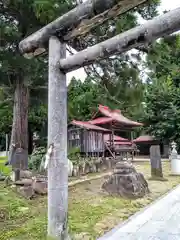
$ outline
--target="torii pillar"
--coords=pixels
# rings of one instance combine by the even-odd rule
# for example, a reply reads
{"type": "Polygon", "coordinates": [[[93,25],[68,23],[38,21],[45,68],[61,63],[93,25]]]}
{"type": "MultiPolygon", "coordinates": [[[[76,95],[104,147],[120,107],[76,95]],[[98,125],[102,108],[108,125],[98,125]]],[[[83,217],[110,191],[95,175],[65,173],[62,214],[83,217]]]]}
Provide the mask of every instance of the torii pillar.
{"type": "Polygon", "coordinates": [[[66,74],[61,71],[59,67],[59,60],[66,57],[66,44],[60,42],[58,38],[53,35],[49,40],[49,69],[48,92],[48,146],[53,145],[53,149],[48,168],[48,236],[61,236],[60,240],[61,239],[68,239],[67,226],[68,192],[68,171],[67,148],[67,93],[66,74]]]}

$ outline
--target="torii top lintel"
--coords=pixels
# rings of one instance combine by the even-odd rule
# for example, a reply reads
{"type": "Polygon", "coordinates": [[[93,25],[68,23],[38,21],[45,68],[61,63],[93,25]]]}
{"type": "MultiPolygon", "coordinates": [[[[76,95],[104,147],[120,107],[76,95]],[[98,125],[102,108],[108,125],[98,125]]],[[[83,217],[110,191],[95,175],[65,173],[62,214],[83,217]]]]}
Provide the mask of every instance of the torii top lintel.
{"type": "Polygon", "coordinates": [[[88,32],[93,28],[103,23],[107,20],[115,17],[126,12],[143,3],[148,0],[87,0],[70,11],[47,25],[20,42],[19,47],[21,53],[26,57],[30,58],[41,54],[41,53],[45,52],[47,47],[49,38],[54,35],[59,37],[66,41],[70,40],[79,36],[85,35],[88,32]]]}

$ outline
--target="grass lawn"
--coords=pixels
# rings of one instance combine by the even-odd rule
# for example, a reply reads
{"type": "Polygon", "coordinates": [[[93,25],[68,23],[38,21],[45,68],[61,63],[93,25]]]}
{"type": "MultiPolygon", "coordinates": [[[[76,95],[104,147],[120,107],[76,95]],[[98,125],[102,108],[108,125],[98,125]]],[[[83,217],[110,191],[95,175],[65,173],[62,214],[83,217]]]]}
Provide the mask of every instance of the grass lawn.
{"type": "Polygon", "coordinates": [[[4,165],[7,160],[7,158],[5,157],[0,157],[0,174],[1,172],[6,175],[7,175],[11,172],[11,168],[7,166],[4,166],[4,165]]]}
{"type": "MultiPolygon", "coordinates": [[[[104,194],[100,189],[104,179],[92,180],[88,182],[74,186],[69,188],[69,224],[70,230],[74,235],[76,239],[93,240],[102,235],[107,231],[111,229],[116,225],[125,220],[130,216],[148,204],[180,183],[180,177],[174,176],[170,176],[169,162],[163,162],[163,168],[164,176],[169,180],[165,182],[148,181],[151,194],[143,199],[133,200],[126,200],[116,197],[111,197],[104,194]]],[[[47,218],[46,219],[47,209],[46,197],[42,197],[31,201],[27,201],[20,197],[10,188],[4,188],[3,183],[0,186],[0,230],[1,228],[0,240],[19,240],[23,239],[32,240],[46,240],[47,218]]],[[[137,170],[142,172],[148,180],[150,174],[150,168],[149,163],[141,163],[135,164],[137,170]]]]}

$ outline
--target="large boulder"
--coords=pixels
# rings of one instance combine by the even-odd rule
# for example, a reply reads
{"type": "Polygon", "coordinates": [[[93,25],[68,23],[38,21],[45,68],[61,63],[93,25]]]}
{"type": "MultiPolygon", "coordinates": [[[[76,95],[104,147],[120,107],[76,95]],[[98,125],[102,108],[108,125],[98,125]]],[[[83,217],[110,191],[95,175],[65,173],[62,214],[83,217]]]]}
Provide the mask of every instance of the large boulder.
{"type": "Polygon", "coordinates": [[[35,193],[42,195],[43,195],[47,194],[48,190],[48,185],[47,181],[44,181],[39,179],[33,178],[32,187],[35,193]]]}
{"type": "Polygon", "coordinates": [[[15,185],[24,186],[31,186],[33,181],[31,180],[33,179],[22,179],[14,182],[15,185]]]}
{"type": "Polygon", "coordinates": [[[125,198],[134,199],[144,197],[149,191],[148,184],[144,177],[142,173],[138,173],[134,167],[131,163],[122,161],[117,163],[113,173],[102,185],[102,189],[112,195],[118,195],[125,198]]]}

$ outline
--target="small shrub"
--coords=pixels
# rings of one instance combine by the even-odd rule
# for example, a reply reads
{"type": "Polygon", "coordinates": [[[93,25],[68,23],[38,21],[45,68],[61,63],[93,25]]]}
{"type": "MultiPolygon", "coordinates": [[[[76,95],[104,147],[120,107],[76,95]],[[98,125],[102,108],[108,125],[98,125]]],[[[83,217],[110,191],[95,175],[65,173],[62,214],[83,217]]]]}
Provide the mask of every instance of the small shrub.
{"type": "Polygon", "coordinates": [[[71,160],[73,164],[78,165],[80,157],[80,148],[78,147],[74,147],[70,149],[68,153],[68,159],[70,159],[71,160]]]}
{"type": "Polygon", "coordinates": [[[39,147],[35,149],[29,159],[29,169],[37,171],[40,169],[41,163],[42,162],[44,158],[46,153],[46,149],[43,147],[39,147]]]}

